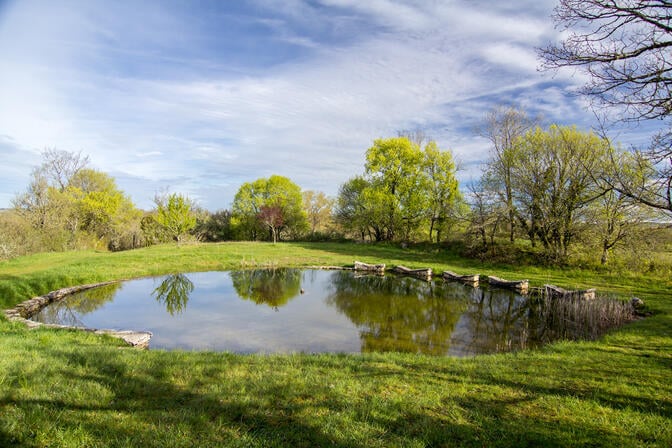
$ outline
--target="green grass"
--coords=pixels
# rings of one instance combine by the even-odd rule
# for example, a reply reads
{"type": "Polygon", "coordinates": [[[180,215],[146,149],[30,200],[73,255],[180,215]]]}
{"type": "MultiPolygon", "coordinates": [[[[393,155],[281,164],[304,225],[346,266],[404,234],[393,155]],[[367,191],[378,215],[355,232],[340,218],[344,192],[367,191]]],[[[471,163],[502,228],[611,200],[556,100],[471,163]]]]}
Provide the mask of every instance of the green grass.
{"type": "Polygon", "coordinates": [[[339,446],[672,446],[672,281],[635,273],[512,266],[492,266],[460,258],[445,250],[407,249],[381,245],[228,243],[207,245],[163,246],[121,253],[85,252],[34,255],[0,263],[0,305],[6,308],[32,296],[75,284],[184,271],[203,271],[259,266],[349,265],[355,260],[497,275],[506,278],[529,278],[533,285],[552,283],[569,288],[595,286],[610,293],[642,296],[653,315],[611,333],[596,342],[561,342],[533,351],[459,359],[400,354],[254,356],[213,353],[139,351],[122,347],[116,340],[77,331],[32,329],[0,320],[0,446],[339,446]]]}

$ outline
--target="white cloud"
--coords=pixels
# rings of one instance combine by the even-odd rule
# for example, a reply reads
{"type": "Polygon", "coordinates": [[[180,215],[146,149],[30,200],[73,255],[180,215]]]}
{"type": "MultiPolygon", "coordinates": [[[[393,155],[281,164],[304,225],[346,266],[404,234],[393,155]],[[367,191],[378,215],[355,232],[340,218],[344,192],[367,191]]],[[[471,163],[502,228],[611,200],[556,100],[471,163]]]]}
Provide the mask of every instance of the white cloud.
{"type": "Polygon", "coordinates": [[[567,99],[564,89],[573,80],[563,75],[550,82],[550,75],[537,73],[534,48],[554,34],[552,24],[545,16],[555,1],[524,2],[515,10],[483,7],[483,3],[466,1],[426,2],[323,0],[321,5],[295,0],[288,2],[258,2],[256,17],[240,16],[298,53],[273,66],[248,68],[228,62],[227,54],[206,54],[196,47],[205,37],[163,3],[138,6],[134,3],[89,3],[85,8],[63,7],[64,12],[45,11],[43,3],[17,2],[0,23],[0,57],[4,61],[0,79],[0,133],[12,136],[18,146],[36,152],[48,145],[89,154],[95,167],[110,172],[137,203],[148,208],[154,192],[166,187],[189,194],[210,209],[228,207],[239,184],[275,173],[288,176],[304,188],[335,194],[341,182],[362,171],[364,153],[374,138],[393,135],[397,130],[425,126],[444,148],[451,148],[474,175],[479,160],[487,151],[487,143],[475,138],[471,128],[494,104],[503,101],[531,107],[555,117],[579,114],[577,101],[567,99]],[[46,38],[21,31],[36,14],[52,13],[56,25],[45,20],[46,38]],[[137,7],[154,17],[147,26],[122,12],[137,7]],[[198,69],[183,76],[183,69],[192,64],[198,69]],[[332,30],[329,36],[320,35],[321,28],[332,30]]]}

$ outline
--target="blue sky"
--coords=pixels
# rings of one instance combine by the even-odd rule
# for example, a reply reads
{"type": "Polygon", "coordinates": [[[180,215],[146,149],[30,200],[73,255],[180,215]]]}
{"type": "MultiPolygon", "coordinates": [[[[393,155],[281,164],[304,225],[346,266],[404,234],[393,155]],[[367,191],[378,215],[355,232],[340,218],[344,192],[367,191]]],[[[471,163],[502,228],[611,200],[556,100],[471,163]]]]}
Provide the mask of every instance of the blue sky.
{"type": "MultiPolygon", "coordinates": [[[[11,199],[28,185],[31,168],[40,164],[40,152],[49,147],[88,154],[92,167],[109,173],[138,206],[149,209],[155,193],[167,190],[186,194],[211,211],[229,207],[240,184],[273,174],[286,175],[304,189],[319,190],[334,196],[343,182],[363,170],[365,152],[375,138],[394,136],[399,129],[423,129],[445,149],[450,149],[463,167],[458,175],[463,184],[478,178],[489,148],[487,141],[475,135],[473,129],[495,105],[512,105],[542,116],[547,123],[575,124],[587,130],[594,122],[584,100],[569,93],[586,80],[575,72],[539,73],[535,48],[560,39],[550,17],[556,0],[520,0],[502,3],[485,0],[402,0],[98,1],[0,0],[0,208],[10,206],[11,199]]],[[[625,145],[642,143],[643,133],[631,128],[619,136],[625,145]]]]}

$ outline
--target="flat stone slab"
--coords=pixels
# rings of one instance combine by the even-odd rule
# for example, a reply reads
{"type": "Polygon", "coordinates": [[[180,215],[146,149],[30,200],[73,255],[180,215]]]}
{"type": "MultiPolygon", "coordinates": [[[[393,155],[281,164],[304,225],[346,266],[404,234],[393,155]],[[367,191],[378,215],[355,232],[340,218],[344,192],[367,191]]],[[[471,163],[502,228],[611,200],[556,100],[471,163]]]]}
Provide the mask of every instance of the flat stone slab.
{"type": "Polygon", "coordinates": [[[110,329],[99,329],[49,324],[45,324],[31,320],[29,318],[45,307],[53,302],[61,300],[72,294],[89,289],[114,283],[117,282],[100,282],[102,283],[88,284],[65,288],[50,292],[42,296],[35,297],[18,304],[13,308],[4,310],[4,314],[9,321],[20,322],[24,324],[31,329],[43,327],[52,328],[72,329],[92,332],[96,334],[103,334],[118,338],[123,340],[132,347],[143,348],[148,348],[152,333],[148,331],[118,330],[110,329]]]}

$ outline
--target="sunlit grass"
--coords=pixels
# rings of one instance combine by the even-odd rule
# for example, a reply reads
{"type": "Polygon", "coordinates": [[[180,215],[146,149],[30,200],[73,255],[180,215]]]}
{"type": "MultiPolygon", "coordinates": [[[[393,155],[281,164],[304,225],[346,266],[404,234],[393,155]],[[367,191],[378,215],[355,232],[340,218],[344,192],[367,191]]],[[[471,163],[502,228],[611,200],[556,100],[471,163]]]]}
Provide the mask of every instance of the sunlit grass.
{"type": "Polygon", "coordinates": [[[220,353],[141,351],[125,348],[113,339],[78,331],[28,330],[20,325],[0,320],[0,446],[378,446],[672,446],[672,288],[671,279],[588,270],[494,265],[461,259],[449,252],[370,245],[227,243],[208,245],[163,246],[122,253],[86,252],[36,255],[0,263],[0,301],[5,308],[28,297],[75,284],[186,271],[204,271],[260,266],[350,265],[355,260],[472,273],[492,274],[507,278],[528,278],[534,287],[549,282],[568,288],[593,287],[626,297],[634,294],[643,298],[654,315],[628,325],[592,342],[558,342],[538,350],[461,359],[404,354],[251,356],[220,353]]]}

